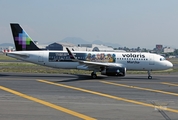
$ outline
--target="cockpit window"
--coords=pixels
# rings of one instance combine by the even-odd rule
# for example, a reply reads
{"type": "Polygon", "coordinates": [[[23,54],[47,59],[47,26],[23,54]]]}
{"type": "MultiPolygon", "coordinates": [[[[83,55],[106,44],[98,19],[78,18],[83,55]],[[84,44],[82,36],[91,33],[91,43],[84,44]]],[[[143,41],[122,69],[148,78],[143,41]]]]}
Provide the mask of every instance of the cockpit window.
{"type": "Polygon", "coordinates": [[[163,61],[166,60],[164,57],[159,59],[161,60],[159,61],[163,61]]]}

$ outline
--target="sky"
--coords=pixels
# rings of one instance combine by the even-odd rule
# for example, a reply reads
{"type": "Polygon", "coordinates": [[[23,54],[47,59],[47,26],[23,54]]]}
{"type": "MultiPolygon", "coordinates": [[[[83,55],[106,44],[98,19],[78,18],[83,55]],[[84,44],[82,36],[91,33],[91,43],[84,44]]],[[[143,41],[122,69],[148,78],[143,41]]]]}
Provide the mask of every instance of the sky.
{"type": "Polygon", "coordinates": [[[102,40],[100,41],[106,42],[119,43],[122,47],[137,48],[135,47],[148,48],[154,48],[156,44],[161,44],[165,46],[176,48],[178,49],[178,0],[27,0],[29,1],[21,0],[0,0],[0,43],[13,43],[12,34],[10,28],[10,23],[19,23],[25,30],[29,34],[32,39],[41,43],[51,43],[62,40],[67,37],[79,37],[87,41],[102,40]]]}

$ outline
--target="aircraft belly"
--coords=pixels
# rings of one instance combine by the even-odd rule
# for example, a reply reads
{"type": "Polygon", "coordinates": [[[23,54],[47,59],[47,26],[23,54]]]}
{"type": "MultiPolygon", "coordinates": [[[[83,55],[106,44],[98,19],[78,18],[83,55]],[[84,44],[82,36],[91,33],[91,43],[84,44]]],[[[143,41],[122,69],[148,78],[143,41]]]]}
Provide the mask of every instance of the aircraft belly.
{"type": "Polygon", "coordinates": [[[78,65],[78,62],[48,62],[48,64],[45,64],[48,66],[61,69],[76,69],[78,65]]]}
{"type": "Polygon", "coordinates": [[[64,62],[59,64],[58,63],[58,68],[62,68],[73,69],[75,68],[75,70],[78,64],[78,62],[64,62]]]}

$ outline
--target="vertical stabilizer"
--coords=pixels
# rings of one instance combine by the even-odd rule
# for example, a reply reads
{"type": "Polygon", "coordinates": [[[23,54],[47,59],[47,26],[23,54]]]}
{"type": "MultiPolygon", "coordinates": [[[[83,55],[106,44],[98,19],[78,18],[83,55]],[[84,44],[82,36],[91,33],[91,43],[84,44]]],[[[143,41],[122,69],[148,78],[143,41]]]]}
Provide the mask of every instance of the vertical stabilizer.
{"type": "Polygon", "coordinates": [[[40,50],[35,44],[25,31],[22,29],[20,25],[15,23],[12,23],[10,24],[11,28],[13,37],[16,49],[16,51],[29,51],[36,50],[40,50]]]}

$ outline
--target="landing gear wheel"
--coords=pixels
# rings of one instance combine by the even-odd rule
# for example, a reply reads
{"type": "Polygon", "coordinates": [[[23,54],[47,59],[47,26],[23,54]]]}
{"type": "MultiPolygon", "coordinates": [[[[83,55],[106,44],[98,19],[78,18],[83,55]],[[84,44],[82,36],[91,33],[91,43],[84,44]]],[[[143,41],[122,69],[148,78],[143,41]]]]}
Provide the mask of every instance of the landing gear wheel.
{"type": "Polygon", "coordinates": [[[152,76],[148,76],[148,79],[152,79],[152,76]]]}
{"type": "Polygon", "coordinates": [[[95,79],[97,78],[97,74],[93,72],[92,71],[91,76],[94,80],[95,79]]]}
{"type": "Polygon", "coordinates": [[[148,71],[148,79],[152,79],[152,77],[150,71],[148,71]]]}

